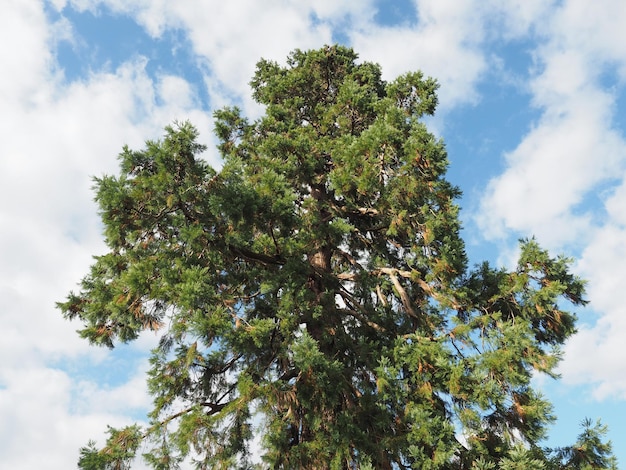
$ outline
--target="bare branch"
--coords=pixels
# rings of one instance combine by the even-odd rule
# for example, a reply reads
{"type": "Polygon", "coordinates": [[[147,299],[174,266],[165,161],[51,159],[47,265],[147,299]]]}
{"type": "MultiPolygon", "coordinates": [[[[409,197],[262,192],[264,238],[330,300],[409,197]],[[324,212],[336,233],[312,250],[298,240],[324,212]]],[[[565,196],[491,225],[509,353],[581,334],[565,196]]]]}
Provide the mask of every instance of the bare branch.
{"type": "Polygon", "coordinates": [[[376,293],[383,307],[387,307],[388,305],[387,299],[384,296],[381,289],[380,284],[377,284],[376,289],[376,293]]]}
{"type": "Polygon", "coordinates": [[[381,273],[389,275],[398,275],[404,278],[409,279],[413,282],[417,283],[420,288],[425,292],[433,297],[437,296],[432,287],[419,276],[415,276],[415,272],[411,271],[401,270],[394,268],[390,268],[384,267],[373,271],[372,274],[377,274],[381,273]]]}
{"type": "Polygon", "coordinates": [[[376,216],[380,215],[380,213],[377,209],[371,208],[367,208],[359,207],[358,209],[357,207],[357,212],[363,215],[369,215],[376,216]]]}
{"type": "Polygon", "coordinates": [[[336,277],[340,280],[355,281],[357,276],[357,274],[355,273],[346,272],[344,273],[339,273],[336,277]]]}
{"type": "Polygon", "coordinates": [[[169,416],[157,423],[149,427],[146,432],[143,436],[143,438],[147,437],[151,432],[157,428],[162,427],[166,425],[170,422],[194,410],[198,405],[209,408],[208,414],[211,415],[218,413],[232,402],[221,403],[203,402],[201,403],[192,405],[180,411],[169,416]]]}
{"type": "Polygon", "coordinates": [[[380,325],[366,318],[366,317],[355,310],[348,308],[340,310],[343,312],[355,318],[362,323],[363,323],[375,330],[379,332],[385,332],[388,330],[380,325]]]}
{"type": "Polygon", "coordinates": [[[383,272],[387,274],[391,280],[400,297],[402,304],[406,311],[409,315],[415,318],[419,318],[412,306],[412,303],[406,291],[399,281],[396,274],[399,274],[399,271],[395,269],[381,268],[381,272],[383,272]]]}
{"type": "Polygon", "coordinates": [[[272,256],[267,255],[260,253],[256,253],[252,251],[245,248],[237,247],[231,245],[229,248],[231,252],[235,255],[244,259],[248,261],[252,261],[259,262],[266,265],[283,265],[284,261],[281,257],[276,255],[272,256]]]}

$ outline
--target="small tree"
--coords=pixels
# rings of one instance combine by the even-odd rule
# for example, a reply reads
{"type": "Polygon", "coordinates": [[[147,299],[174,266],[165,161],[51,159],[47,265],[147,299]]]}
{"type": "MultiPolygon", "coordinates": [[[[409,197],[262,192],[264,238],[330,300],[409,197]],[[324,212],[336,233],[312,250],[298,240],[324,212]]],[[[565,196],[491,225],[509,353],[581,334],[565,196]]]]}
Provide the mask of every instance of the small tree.
{"type": "MultiPolygon", "coordinates": [[[[539,445],[552,418],[550,404],[529,385],[535,372],[553,375],[561,345],[574,331],[575,316],[561,308],[564,300],[583,306],[583,282],[568,272],[569,259],[551,257],[532,240],[522,241],[518,266],[511,272],[484,264],[468,271],[455,200],[461,192],[444,178],[448,163],[444,144],[429,133],[420,118],[435,112],[437,83],[419,73],[408,73],[387,84],[377,64],[359,63],[353,50],[337,46],[291,54],[285,67],[262,59],[251,83],[255,100],[265,106],[265,116],[251,123],[234,107],[214,113],[224,167],[217,171],[198,158],[204,149],[190,123],[167,128],[165,138],[137,152],[125,147],[120,156],[120,175],[96,179],[96,192],[110,252],[97,258],[78,292],[59,305],[66,317],[84,322],[80,334],[94,344],[108,346],[135,339],[143,330],[160,331],[160,344],[152,353],[148,384],[155,401],[148,426],[139,437],[155,444],[145,457],[155,468],[172,468],[184,456],[193,456],[200,468],[246,468],[253,436],[262,434],[264,465],[273,468],[420,468],[427,469],[516,468],[550,461],[539,445]],[[264,424],[254,430],[255,414],[264,424]]],[[[114,458],[105,459],[106,450],[125,453],[121,440],[109,440],[105,449],[83,448],[83,459],[97,455],[104,468],[113,468],[114,458]]]]}

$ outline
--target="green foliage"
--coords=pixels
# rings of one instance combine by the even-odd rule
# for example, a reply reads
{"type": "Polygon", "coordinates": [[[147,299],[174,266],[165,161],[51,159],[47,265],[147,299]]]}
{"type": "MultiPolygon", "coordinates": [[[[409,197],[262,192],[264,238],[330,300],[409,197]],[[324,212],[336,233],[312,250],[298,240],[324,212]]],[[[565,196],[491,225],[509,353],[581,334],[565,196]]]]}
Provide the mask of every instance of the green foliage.
{"type": "Polygon", "coordinates": [[[603,437],[607,431],[607,427],[598,421],[594,424],[590,419],[587,418],[581,422],[582,431],[574,445],[558,449],[552,451],[553,456],[550,469],[576,469],[583,470],[604,469],[617,470],[617,460],[612,454],[612,446],[610,442],[604,442],[603,437]]]}
{"type": "Polygon", "coordinates": [[[136,151],[125,148],[120,155],[120,174],[96,179],[95,188],[110,252],[96,258],[79,291],[58,305],[66,317],[83,323],[80,334],[94,344],[108,346],[135,339],[144,329],[160,332],[160,344],[152,353],[148,384],[155,403],[148,428],[114,431],[101,451],[91,444],[81,450],[81,468],[123,468],[143,441],[147,450],[144,459],[154,468],[175,468],[183,458],[193,458],[198,468],[250,468],[250,441],[258,433],[262,433],[264,466],[275,468],[365,468],[486,469],[548,468],[557,462],[574,462],[579,448],[607,469],[611,450],[597,438],[601,429],[590,428],[578,447],[551,453],[538,447],[552,417],[550,404],[529,385],[534,373],[554,374],[563,342],[575,332],[575,315],[563,309],[563,304],[583,305],[584,282],[569,273],[569,259],[551,257],[533,240],[522,240],[519,265],[511,272],[485,264],[468,270],[455,200],[461,192],[444,179],[448,163],[444,144],[428,132],[421,119],[435,112],[437,82],[412,72],[386,83],[377,64],[359,63],[353,50],[337,46],[291,53],[286,66],[262,60],[251,83],[254,98],[265,107],[265,115],[252,123],[233,107],[214,113],[223,166],[218,172],[201,160],[196,128],[186,122],[166,129],[164,138],[136,151]]]}
{"type": "Polygon", "coordinates": [[[91,441],[84,447],[80,449],[80,457],[78,463],[78,468],[85,470],[122,470],[129,469],[132,462],[143,437],[140,428],[135,425],[119,430],[109,427],[107,432],[109,435],[105,447],[99,450],[95,446],[95,442],[91,441]]]}

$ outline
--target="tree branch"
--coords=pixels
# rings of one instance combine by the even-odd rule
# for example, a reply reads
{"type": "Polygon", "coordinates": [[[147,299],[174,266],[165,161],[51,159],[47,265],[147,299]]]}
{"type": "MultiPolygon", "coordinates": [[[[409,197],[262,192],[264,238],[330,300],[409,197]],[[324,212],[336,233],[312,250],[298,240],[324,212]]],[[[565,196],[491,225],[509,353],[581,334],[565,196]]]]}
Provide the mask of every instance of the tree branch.
{"type": "Polygon", "coordinates": [[[359,313],[357,310],[362,309],[361,306],[351,294],[344,289],[338,292],[338,293],[350,308],[342,309],[342,311],[352,316],[361,322],[368,325],[373,329],[379,332],[386,332],[387,330],[380,325],[368,319],[366,314],[359,313]]]}
{"type": "Polygon", "coordinates": [[[406,272],[395,269],[389,268],[380,268],[379,271],[388,275],[400,297],[401,302],[407,313],[411,316],[415,318],[419,318],[419,317],[413,308],[412,303],[406,291],[399,281],[397,274],[406,273],[409,275],[404,277],[410,277],[410,272],[406,271],[406,272]]]}
{"type": "MultiPolygon", "coordinates": [[[[169,416],[157,423],[149,427],[142,437],[142,438],[146,438],[151,432],[157,428],[162,427],[166,425],[170,422],[194,410],[197,405],[195,404],[169,416]]],[[[224,403],[217,403],[205,402],[199,403],[199,405],[203,407],[207,407],[211,408],[208,414],[212,415],[218,413],[232,402],[232,401],[224,403]]]]}
{"type": "Polygon", "coordinates": [[[246,260],[251,261],[259,262],[266,265],[284,265],[284,261],[281,257],[276,255],[272,256],[254,252],[245,248],[237,247],[230,245],[228,247],[231,252],[236,256],[240,257],[246,260]]]}

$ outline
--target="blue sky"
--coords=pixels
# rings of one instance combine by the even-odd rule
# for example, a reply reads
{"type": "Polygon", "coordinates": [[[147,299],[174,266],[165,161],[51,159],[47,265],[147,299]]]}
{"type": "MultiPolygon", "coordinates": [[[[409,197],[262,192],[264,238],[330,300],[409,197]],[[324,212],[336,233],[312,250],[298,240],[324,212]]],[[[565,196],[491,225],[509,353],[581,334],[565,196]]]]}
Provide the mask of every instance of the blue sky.
{"type": "Polygon", "coordinates": [[[314,48],[338,41],[354,47],[362,59],[381,63],[386,80],[418,68],[441,83],[439,111],[428,126],[446,141],[451,163],[449,178],[465,192],[461,200],[464,235],[471,260],[510,265],[515,257],[516,239],[535,235],[547,249],[574,257],[576,273],[587,279],[591,305],[580,313],[579,334],[566,344],[560,382],[540,379],[536,382],[553,401],[559,421],[552,431],[551,445],[572,443],[583,417],[600,418],[609,425],[616,454],[626,466],[626,272],[623,268],[626,251],[626,4],[621,0],[488,0],[310,1],[286,0],[213,2],[208,0],[9,0],[0,18],[0,121],[3,129],[0,144],[0,323],[4,328],[0,349],[0,454],[7,469],[73,468],[79,447],[90,438],[101,439],[107,424],[119,425],[142,419],[151,402],[144,389],[145,354],[157,338],[148,336],[111,352],[90,347],[73,332],[79,326],[65,321],[54,307],[87,271],[92,255],[104,252],[97,210],[92,200],[91,177],[116,171],[116,157],[124,144],[140,148],[145,140],[159,137],[164,126],[176,120],[191,119],[209,148],[205,156],[214,166],[219,164],[212,134],[212,110],[228,104],[239,104],[250,117],[262,112],[251,99],[247,85],[259,57],[283,61],[290,50],[314,48]]]}

